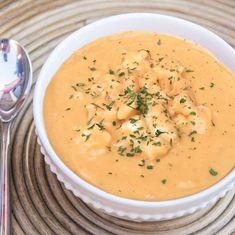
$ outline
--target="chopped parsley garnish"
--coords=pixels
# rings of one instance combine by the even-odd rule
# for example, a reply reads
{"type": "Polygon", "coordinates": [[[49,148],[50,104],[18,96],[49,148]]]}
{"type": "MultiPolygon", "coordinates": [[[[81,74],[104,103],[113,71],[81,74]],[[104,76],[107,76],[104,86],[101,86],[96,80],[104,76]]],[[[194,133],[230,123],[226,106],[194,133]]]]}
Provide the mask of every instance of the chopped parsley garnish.
{"type": "Polygon", "coordinates": [[[218,174],[218,172],[212,168],[210,168],[209,173],[213,176],[217,176],[218,174]]]}
{"type": "Polygon", "coordinates": [[[129,157],[133,157],[134,155],[134,153],[131,153],[130,152],[126,153],[126,156],[129,157]]]}
{"type": "Polygon", "coordinates": [[[155,136],[158,137],[162,134],[167,133],[167,132],[162,131],[159,129],[158,128],[155,132],[155,136]]]}
{"type": "Polygon", "coordinates": [[[195,121],[191,121],[191,124],[194,125],[196,124],[195,121]]]}
{"type": "Polygon", "coordinates": [[[138,165],[142,167],[145,165],[145,160],[143,158],[138,165]]]}
{"type": "Polygon", "coordinates": [[[88,68],[92,71],[96,71],[96,68],[94,67],[90,67],[88,68]]]}
{"type": "Polygon", "coordinates": [[[147,169],[150,170],[151,170],[155,167],[152,165],[147,165],[147,169]]]}
{"type": "Polygon", "coordinates": [[[88,79],[89,82],[94,81],[94,77],[91,77],[89,78],[88,79]]]}
{"type": "Polygon", "coordinates": [[[205,90],[205,87],[201,87],[198,89],[202,90],[205,90]]]}
{"type": "Polygon", "coordinates": [[[115,102],[116,101],[112,101],[109,105],[106,105],[106,108],[110,111],[111,111],[115,102]]]}
{"type": "Polygon", "coordinates": [[[85,56],[82,57],[84,58],[82,59],[87,60],[87,57],[85,56]]]}
{"type": "Polygon", "coordinates": [[[158,45],[160,46],[161,45],[161,41],[162,40],[158,39],[157,44],[158,45]]]}
{"type": "Polygon", "coordinates": [[[188,136],[193,136],[191,135],[197,134],[197,131],[193,130],[194,131],[190,132],[188,136]]]}
{"type": "Polygon", "coordinates": [[[162,184],[166,184],[167,183],[167,179],[162,179],[161,182],[162,184]]]}
{"type": "Polygon", "coordinates": [[[109,74],[114,75],[115,74],[113,70],[109,69],[109,74]]]}
{"type": "Polygon", "coordinates": [[[192,111],[191,113],[190,111],[190,115],[196,116],[196,112],[192,111]]]}
{"type": "Polygon", "coordinates": [[[104,126],[103,125],[104,119],[102,120],[98,123],[95,124],[99,127],[100,130],[104,130],[104,126]]]}
{"type": "Polygon", "coordinates": [[[180,103],[185,103],[186,101],[186,99],[185,98],[181,98],[180,101],[180,103]]]}
{"type": "Polygon", "coordinates": [[[87,135],[83,133],[82,134],[82,135],[80,136],[85,137],[85,141],[86,141],[90,138],[91,134],[87,134],[87,135]]]}
{"type": "Polygon", "coordinates": [[[120,77],[125,76],[125,73],[123,72],[121,72],[117,75],[120,77]]]}
{"type": "Polygon", "coordinates": [[[140,147],[141,146],[137,146],[133,148],[133,152],[136,153],[141,153],[142,151],[140,147]]]}
{"type": "Polygon", "coordinates": [[[77,91],[77,87],[75,86],[71,86],[71,88],[72,88],[76,91],[77,91]]]}
{"type": "Polygon", "coordinates": [[[185,70],[185,72],[190,73],[190,72],[194,72],[194,71],[190,69],[186,69],[188,70],[185,70]]]}
{"type": "Polygon", "coordinates": [[[69,111],[71,110],[71,108],[67,108],[64,110],[69,111]]]}
{"type": "Polygon", "coordinates": [[[159,141],[157,142],[155,142],[151,145],[157,146],[161,146],[161,142],[159,141]]]}
{"type": "Polygon", "coordinates": [[[94,103],[90,103],[97,108],[104,110],[105,109],[100,106],[94,103]]]}
{"type": "Polygon", "coordinates": [[[112,124],[114,126],[116,126],[116,121],[113,121],[112,124]]]}
{"type": "Polygon", "coordinates": [[[210,88],[213,88],[215,84],[211,82],[210,84],[210,88]]]}
{"type": "Polygon", "coordinates": [[[85,86],[85,83],[77,83],[76,85],[77,87],[81,87],[85,86]]]}
{"type": "Polygon", "coordinates": [[[173,142],[171,137],[170,142],[170,146],[172,147],[173,146],[173,142]]]}
{"type": "Polygon", "coordinates": [[[119,145],[118,151],[119,155],[124,156],[124,152],[128,149],[126,147],[120,146],[119,145]]]}
{"type": "Polygon", "coordinates": [[[94,128],[96,124],[92,124],[91,126],[86,129],[90,130],[94,128]]]}
{"type": "Polygon", "coordinates": [[[137,122],[139,120],[132,118],[129,119],[131,124],[133,124],[137,122]]]}

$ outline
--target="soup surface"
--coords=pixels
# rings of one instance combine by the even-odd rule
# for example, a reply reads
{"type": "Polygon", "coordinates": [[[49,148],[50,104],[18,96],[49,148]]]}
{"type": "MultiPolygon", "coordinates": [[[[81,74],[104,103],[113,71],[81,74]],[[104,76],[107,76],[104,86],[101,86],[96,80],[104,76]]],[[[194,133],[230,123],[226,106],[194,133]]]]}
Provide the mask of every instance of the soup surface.
{"type": "Polygon", "coordinates": [[[216,183],[233,169],[235,164],[235,150],[234,146],[235,132],[235,84],[234,75],[204,49],[193,43],[184,39],[168,35],[136,31],[131,31],[102,38],[91,43],[78,50],[62,65],[54,76],[47,88],[44,101],[44,118],[46,130],[51,144],[57,154],[65,164],[84,180],[107,192],[128,198],[151,201],[164,200],[178,198],[198,192],[216,183]]]}

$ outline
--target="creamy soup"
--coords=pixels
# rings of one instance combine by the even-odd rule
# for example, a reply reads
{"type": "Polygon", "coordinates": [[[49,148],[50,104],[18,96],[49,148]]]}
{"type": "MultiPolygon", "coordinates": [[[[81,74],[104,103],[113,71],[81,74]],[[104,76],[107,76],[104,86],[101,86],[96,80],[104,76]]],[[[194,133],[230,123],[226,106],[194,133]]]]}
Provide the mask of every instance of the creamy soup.
{"type": "Polygon", "coordinates": [[[203,190],[216,183],[232,170],[235,164],[235,150],[234,146],[235,132],[235,84],[234,75],[214,58],[208,51],[185,39],[172,36],[146,32],[132,31],[102,38],[91,43],[78,50],[62,65],[54,76],[47,88],[44,101],[44,118],[45,126],[50,142],[58,156],[72,171],[91,184],[109,193],[128,198],[150,201],[167,200],[186,196],[203,190]]]}

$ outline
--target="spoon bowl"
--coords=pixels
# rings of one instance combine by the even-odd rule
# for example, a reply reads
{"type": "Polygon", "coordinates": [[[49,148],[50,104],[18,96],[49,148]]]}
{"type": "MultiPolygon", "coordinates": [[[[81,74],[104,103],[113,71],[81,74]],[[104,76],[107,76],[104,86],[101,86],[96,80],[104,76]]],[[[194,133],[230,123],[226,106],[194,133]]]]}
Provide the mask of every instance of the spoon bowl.
{"type": "Polygon", "coordinates": [[[2,122],[2,128],[0,168],[0,211],[1,219],[0,223],[1,227],[0,231],[0,235],[7,235],[11,234],[11,227],[10,188],[10,182],[9,178],[10,162],[8,150],[10,141],[10,132],[13,120],[19,112],[30,90],[31,85],[32,81],[32,68],[30,60],[28,55],[24,48],[17,42],[11,39],[2,39],[0,42],[0,108],[0,119],[2,122]]]}
{"type": "Polygon", "coordinates": [[[32,76],[32,67],[27,53],[21,45],[17,42],[13,40],[3,39],[0,42],[0,66],[1,70],[0,77],[0,118],[3,122],[7,122],[11,120],[15,117],[22,105],[26,95],[28,93],[31,86],[32,76]]]}

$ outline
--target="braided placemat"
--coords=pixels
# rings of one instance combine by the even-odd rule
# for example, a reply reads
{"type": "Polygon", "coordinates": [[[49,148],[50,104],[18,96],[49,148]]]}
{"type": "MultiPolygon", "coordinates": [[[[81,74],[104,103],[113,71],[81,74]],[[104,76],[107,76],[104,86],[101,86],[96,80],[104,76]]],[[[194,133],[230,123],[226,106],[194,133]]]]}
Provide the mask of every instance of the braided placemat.
{"type": "MultiPolygon", "coordinates": [[[[32,91],[26,105],[15,122],[12,135],[12,149],[11,153],[12,163],[11,187],[12,191],[13,215],[12,220],[14,234],[56,234],[60,235],[73,234],[162,234],[170,235],[199,234],[217,234],[226,235],[235,233],[235,189],[230,192],[213,207],[207,208],[192,215],[182,218],[169,221],[141,223],[127,221],[114,218],[98,212],[90,208],[78,199],[59,182],[45,163],[37,145],[32,114],[32,91]]],[[[17,0],[0,1],[0,38],[8,37],[15,39],[24,45],[28,51],[33,63],[35,83],[41,67],[50,52],[61,40],[73,31],[97,19],[110,15],[128,12],[155,12],[172,15],[187,19],[202,25],[217,33],[235,48],[235,0],[196,0],[192,1],[182,0],[128,0],[88,0],[82,1],[60,0],[17,0]]]]}

